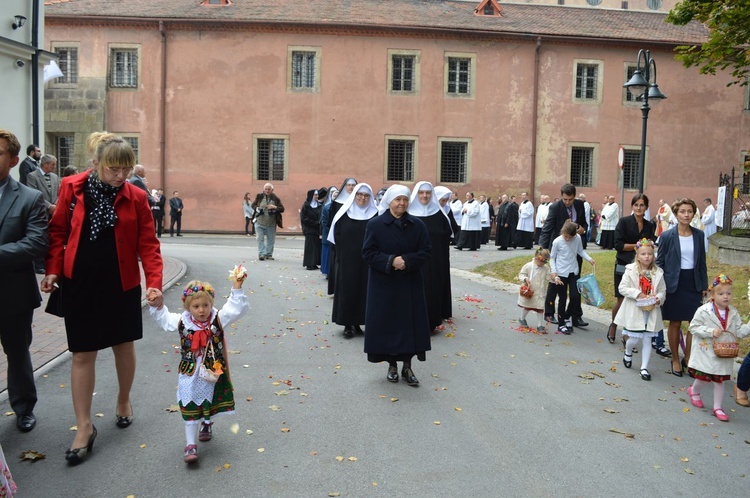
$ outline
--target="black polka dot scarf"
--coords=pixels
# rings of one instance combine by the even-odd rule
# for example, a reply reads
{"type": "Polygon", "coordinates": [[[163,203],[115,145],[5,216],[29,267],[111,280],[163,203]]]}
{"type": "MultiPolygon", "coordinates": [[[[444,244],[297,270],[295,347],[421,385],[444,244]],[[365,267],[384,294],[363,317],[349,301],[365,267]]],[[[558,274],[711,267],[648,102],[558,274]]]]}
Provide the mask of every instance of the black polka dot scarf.
{"type": "Polygon", "coordinates": [[[106,228],[114,227],[117,220],[117,216],[115,212],[114,205],[115,198],[122,187],[114,187],[101,181],[96,172],[92,172],[88,178],[84,190],[87,199],[90,203],[91,209],[89,214],[89,218],[91,227],[90,234],[90,240],[95,241],[102,230],[106,228]]]}

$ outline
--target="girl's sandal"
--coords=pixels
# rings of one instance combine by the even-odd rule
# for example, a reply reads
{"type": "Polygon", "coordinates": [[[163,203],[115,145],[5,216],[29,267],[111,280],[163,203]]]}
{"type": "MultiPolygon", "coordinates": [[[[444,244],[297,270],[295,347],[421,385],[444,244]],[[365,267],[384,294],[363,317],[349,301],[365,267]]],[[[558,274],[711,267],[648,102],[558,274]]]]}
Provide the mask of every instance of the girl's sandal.
{"type": "MultiPolygon", "coordinates": [[[[687,394],[689,395],[691,402],[692,405],[698,408],[703,408],[704,406],[700,394],[695,394],[694,395],[692,386],[690,386],[687,390],[687,394]]],[[[717,416],[717,418],[722,419],[717,416]]]]}

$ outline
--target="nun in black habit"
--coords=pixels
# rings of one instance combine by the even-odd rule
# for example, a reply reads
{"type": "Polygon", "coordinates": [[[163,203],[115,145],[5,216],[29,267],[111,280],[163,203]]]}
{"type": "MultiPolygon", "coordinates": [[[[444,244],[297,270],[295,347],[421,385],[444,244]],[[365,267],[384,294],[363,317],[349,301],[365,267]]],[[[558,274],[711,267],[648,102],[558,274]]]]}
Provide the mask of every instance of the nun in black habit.
{"type": "Polygon", "coordinates": [[[351,338],[355,333],[364,334],[360,326],[365,323],[365,314],[368,272],[367,265],[362,257],[362,249],[367,223],[371,218],[377,216],[378,210],[375,204],[373,191],[368,184],[362,183],[355,186],[345,202],[334,217],[328,238],[329,242],[336,245],[336,255],[337,265],[335,275],[335,285],[332,314],[332,321],[344,327],[344,338],[351,338]]]}
{"type": "Polygon", "coordinates": [[[448,218],[441,208],[436,194],[437,190],[433,188],[431,182],[423,181],[417,183],[412,191],[408,209],[408,213],[419,218],[426,226],[430,240],[432,251],[431,256],[422,267],[421,271],[423,280],[427,305],[430,330],[436,333],[436,328],[441,325],[446,307],[451,307],[450,258],[450,242],[452,231],[448,218]]]}
{"type": "Polygon", "coordinates": [[[308,191],[306,200],[303,204],[300,211],[300,216],[302,229],[305,240],[303,259],[303,265],[308,270],[314,270],[318,269],[321,262],[321,241],[320,237],[321,231],[320,219],[321,221],[322,204],[327,194],[326,190],[324,188],[316,190],[314,189],[308,191]]]}
{"type": "Polygon", "coordinates": [[[366,320],[365,351],[370,362],[388,362],[387,381],[398,382],[397,360],[403,362],[401,375],[410,386],[418,386],[419,382],[411,368],[411,361],[415,354],[420,361],[426,360],[426,351],[430,351],[430,332],[421,269],[431,256],[431,246],[427,229],[421,220],[407,212],[410,192],[406,186],[394,185],[387,190],[381,203],[382,214],[368,222],[362,252],[362,256],[369,266],[366,320]]]}
{"type": "MultiPolygon", "coordinates": [[[[342,184],[341,188],[337,197],[332,204],[328,215],[327,224],[329,231],[332,227],[335,216],[349,197],[354,188],[358,182],[353,178],[346,178],[342,184]]],[[[328,278],[327,291],[328,295],[334,294],[335,282],[335,277],[337,262],[336,258],[335,243],[329,243],[329,266],[327,270],[328,278]]]]}

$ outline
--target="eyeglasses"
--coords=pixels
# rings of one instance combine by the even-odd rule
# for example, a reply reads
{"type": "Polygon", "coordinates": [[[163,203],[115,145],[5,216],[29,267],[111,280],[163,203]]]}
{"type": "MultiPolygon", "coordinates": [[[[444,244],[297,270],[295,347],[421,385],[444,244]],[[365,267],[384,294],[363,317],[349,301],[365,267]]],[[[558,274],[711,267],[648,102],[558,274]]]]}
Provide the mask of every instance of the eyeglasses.
{"type": "Polygon", "coordinates": [[[360,198],[370,198],[371,196],[370,194],[364,193],[357,193],[355,196],[355,197],[360,198]]]}
{"type": "Polygon", "coordinates": [[[106,166],[104,169],[109,173],[115,176],[121,176],[119,175],[129,176],[135,168],[131,167],[127,168],[112,167],[106,166]]]}

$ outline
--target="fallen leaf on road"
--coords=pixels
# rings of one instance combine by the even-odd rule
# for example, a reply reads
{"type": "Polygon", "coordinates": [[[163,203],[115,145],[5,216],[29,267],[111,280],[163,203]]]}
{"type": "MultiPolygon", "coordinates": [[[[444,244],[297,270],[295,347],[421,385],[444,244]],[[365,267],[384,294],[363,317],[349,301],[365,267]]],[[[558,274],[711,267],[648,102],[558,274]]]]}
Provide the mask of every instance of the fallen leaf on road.
{"type": "Polygon", "coordinates": [[[578,361],[574,360],[571,360],[568,362],[574,365],[578,364],[578,361]]]}
{"type": "Polygon", "coordinates": [[[462,408],[458,407],[455,407],[454,410],[460,412],[462,411],[462,408]]]}
{"type": "Polygon", "coordinates": [[[290,394],[290,391],[286,390],[278,390],[280,391],[276,391],[274,394],[278,396],[282,396],[290,394]]]}
{"type": "Polygon", "coordinates": [[[613,401],[618,402],[627,402],[630,401],[626,398],[621,397],[617,397],[613,399],[615,400],[613,401]]]}
{"type": "Polygon", "coordinates": [[[695,473],[695,471],[689,468],[684,468],[686,469],[683,469],[685,473],[692,475],[696,474],[695,473]]]}
{"type": "Polygon", "coordinates": [[[396,402],[399,401],[399,398],[392,397],[391,399],[390,397],[390,401],[392,402],[396,402]]]}
{"type": "Polygon", "coordinates": [[[329,492],[328,495],[330,497],[339,497],[340,495],[340,493],[338,492],[329,492]]]}
{"type": "Polygon", "coordinates": [[[280,411],[281,409],[282,408],[276,405],[272,405],[268,408],[272,411],[280,411]]]}
{"type": "Polygon", "coordinates": [[[689,460],[689,458],[685,457],[680,458],[680,461],[683,462],[688,462],[689,460]]]}
{"type": "Polygon", "coordinates": [[[685,407],[681,410],[685,413],[689,412],[690,410],[690,408],[689,407],[685,407]]]}
{"type": "Polygon", "coordinates": [[[5,416],[10,416],[15,415],[15,412],[11,411],[9,411],[4,413],[5,416]]]}
{"type": "Polygon", "coordinates": [[[237,423],[235,423],[230,426],[230,430],[233,434],[237,434],[239,431],[239,424],[237,423]]]}
{"type": "Polygon", "coordinates": [[[436,425],[441,425],[441,422],[439,421],[434,421],[433,424],[436,425]]]}
{"type": "Polygon", "coordinates": [[[33,450],[26,450],[20,454],[20,459],[26,461],[30,461],[34,462],[34,461],[46,458],[46,455],[33,450]]]}
{"type": "Polygon", "coordinates": [[[165,409],[165,411],[170,412],[178,412],[179,410],[179,406],[177,405],[170,405],[169,407],[165,409]]]}
{"type": "Polygon", "coordinates": [[[286,427],[285,427],[281,429],[282,434],[283,433],[287,433],[291,431],[291,429],[286,427]]]}
{"type": "Polygon", "coordinates": [[[609,429],[609,432],[611,432],[623,435],[625,437],[630,439],[634,439],[635,437],[635,435],[618,429],[609,429]]]}
{"type": "Polygon", "coordinates": [[[353,457],[353,456],[348,458],[349,461],[356,462],[358,460],[357,457],[353,457]]]}
{"type": "Polygon", "coordinates": [[[335,459],[336,460],[340,462],[343,462],[344,458],[343,456],[336,456],[335,459]]]}
{"type": "Polygon", "coordinates": [[[105,415],[102,413],[97,413],[96,412],[95,417],[102,417],[105,415]]]}
{"type": "Polygon", "coordinates": [[[578,377],[588,380],[593,380],[594,378],[595,377],[591,375],[586,373],[581,373],[583,374],[579,374],[578,377]]]}
{"type": "Polygon", "coordinates": [[[605,375],[599,372],[595,371],[590,371],[589,373],[600,378],[605,378],[605,375]]]}
{"type": "Polygon", "coordinates": [[[620,387],[619,384],[613,382],[605,381],[605,384],[614,388],[618,388],[620,387]]]}
{"type": "Polygon", "coordinates": [[[657,470],[661,469],[661,466],[659,465],[653,465],[653,468],[657,470]]]}
{"type": "Polygon", "coordinates": [[[251,396],[247,396],[246,399],[247,402],[252,401],[253,398],[251,396]]]}
{"type": "Polygon", "coordinates": [[[609,413],[616,414],[616,413],[620,413],[619,411],[612,409],[606,408],[602,411],[609,413]]]}
{"type": "Polygon", "coordinates": [[[226,463],[222,466],[226,469],[228,469],[232,466],[228,463],[226,463]]]}
{"type": "Polygon", "coordinates": [[[72,431],[77,431],[77,425],[73,425],[75,426],[71,426],[69,430],[72,431]]]}
{"type": "Polygon", "coordinates": [[[260,453],[265,452],[265,448],[258,448],[258,450],[256,450],[260,453]]]}

